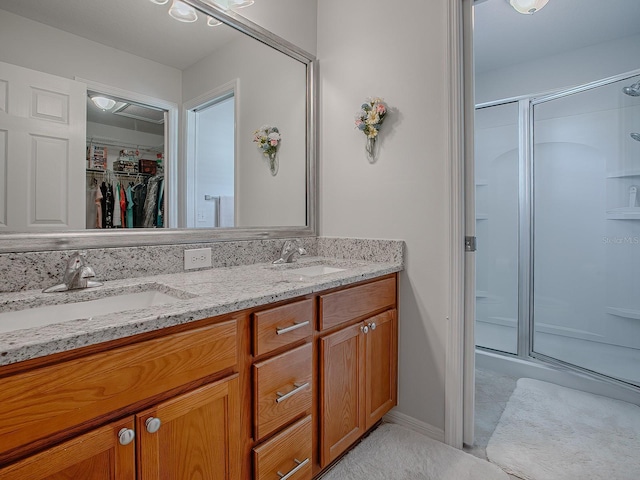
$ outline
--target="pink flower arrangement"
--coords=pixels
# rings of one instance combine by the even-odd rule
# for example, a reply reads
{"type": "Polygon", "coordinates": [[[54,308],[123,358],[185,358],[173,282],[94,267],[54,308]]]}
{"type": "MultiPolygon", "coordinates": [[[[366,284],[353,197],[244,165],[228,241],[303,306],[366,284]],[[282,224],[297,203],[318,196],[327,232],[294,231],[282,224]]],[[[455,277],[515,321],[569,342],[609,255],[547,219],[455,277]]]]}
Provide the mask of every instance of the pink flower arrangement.
{"type": "Polygon", "coordinates": [[[370,139],[376,139],[387,112],[387,107],[382,98],[376,97],[370,97],[366,102],[361,105],[361,110],[356,114],[355,121],[356,128],[361,131],[370,139]]]}
{"type": "Polygon", "coordinates": [[[253,142],[258,144],[258,149],[261,150],[264,156],[271,158],[275,157],[280,144],[281,136],[277,127],[273,127],[266,125],[264,125],[254,132],[253,142]]]}

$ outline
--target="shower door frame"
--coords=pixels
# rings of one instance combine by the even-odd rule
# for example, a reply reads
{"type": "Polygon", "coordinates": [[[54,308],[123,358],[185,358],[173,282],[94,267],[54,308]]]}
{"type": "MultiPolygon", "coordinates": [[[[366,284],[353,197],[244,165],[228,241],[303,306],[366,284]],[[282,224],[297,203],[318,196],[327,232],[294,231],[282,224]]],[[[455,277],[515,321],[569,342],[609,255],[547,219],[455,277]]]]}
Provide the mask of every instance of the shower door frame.
{"type": "Polygon", "coordinates": [[[492,107],[509,103],[518,103],[519,161],[518,256],[518,311],[517,334],[517,354],[487,348],[475,345],[478,349],[524,360],[553,365],[562,369],[580,373],[614,385],[630,387],[638,389],[639,387],[629,383],[538,352],[534,352],[534,311],[533,307],[534,297],[534,237],[535,231],[534,186],[533,170],[535,161],[534,154],[534,107],[537,105],[627,79],[640,75],[640,69],[631,71],[574,87],[535,95],[515,97],[476,105],[475,109],[492,107]]]}

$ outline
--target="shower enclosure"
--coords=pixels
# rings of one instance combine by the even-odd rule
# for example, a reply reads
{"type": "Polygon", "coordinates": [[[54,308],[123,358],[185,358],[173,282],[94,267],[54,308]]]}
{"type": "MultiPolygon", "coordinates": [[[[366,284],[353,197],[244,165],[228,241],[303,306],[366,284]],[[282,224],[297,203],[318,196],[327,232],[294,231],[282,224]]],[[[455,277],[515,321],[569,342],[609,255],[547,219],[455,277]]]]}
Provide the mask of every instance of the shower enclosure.
{"type": "Polygon", "coordinates": [[[524,98],[478,106],[475,119],[476,231],[478,248],[476,260],[476,343],[478,347],[559,364],[640,387],[640,192],[640,74],[635,72],[546,96],[524,98]]]}

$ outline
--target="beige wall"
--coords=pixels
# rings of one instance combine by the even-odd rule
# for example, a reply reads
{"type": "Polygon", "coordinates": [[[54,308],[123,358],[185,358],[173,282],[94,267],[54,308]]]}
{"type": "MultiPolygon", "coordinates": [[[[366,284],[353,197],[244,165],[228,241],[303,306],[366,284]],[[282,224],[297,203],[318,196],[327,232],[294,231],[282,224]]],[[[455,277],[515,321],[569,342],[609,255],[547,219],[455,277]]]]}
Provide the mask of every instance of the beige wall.
{"type": "Polygon", "coordinates": [[[400,280],[399,411],[441,431],[444,427],[444,380],[449,288],[449,250],[448,161],[446,157],[447,118],[446,77],[447,0],[392,2],[380,0],[323,0],[318,3],[318,56],[320,64],[320,234],[324,236],[347,236],[405,240],[407,246],[406,269],[400,280]],[[367,96],[382,96],[392,109],[382,129],[378,159],[373,165],[366,160],[364,135],[354,129],[353,117],[367,96]]]}

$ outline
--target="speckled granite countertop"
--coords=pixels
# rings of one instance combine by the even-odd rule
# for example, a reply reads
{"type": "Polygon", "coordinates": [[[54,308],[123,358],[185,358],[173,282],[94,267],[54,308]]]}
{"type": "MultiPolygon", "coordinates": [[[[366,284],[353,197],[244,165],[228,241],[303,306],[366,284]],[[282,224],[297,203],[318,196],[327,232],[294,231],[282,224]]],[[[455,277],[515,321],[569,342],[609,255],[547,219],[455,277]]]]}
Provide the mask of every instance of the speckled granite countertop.
{"type": "Polygon", "coordinates": [[[100,287],[64,293],[43,293],[39,290],[0,294],[0,312],[50,305],[92,300],[122,294],[151,290],[158,290],[180,299],[173,303],[43,326],[0,333],[0,366],[172,326],[240,310],[268,304],[357,282],[403,270],[402,262],[377,263],[365,261],[315,257],[305,257],[295,263],[285,265],[257,264],[110,281],[100,287]],[[325,265],[344,269],[344,271],[312,277],[303,277],[292,274],[290,270],[313,265],[325,265]]]}

